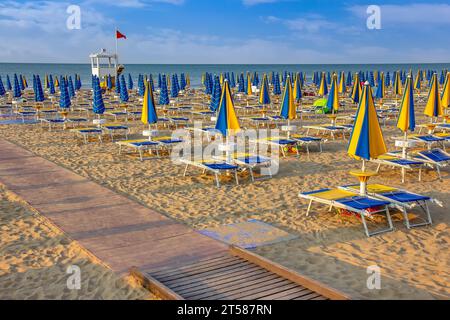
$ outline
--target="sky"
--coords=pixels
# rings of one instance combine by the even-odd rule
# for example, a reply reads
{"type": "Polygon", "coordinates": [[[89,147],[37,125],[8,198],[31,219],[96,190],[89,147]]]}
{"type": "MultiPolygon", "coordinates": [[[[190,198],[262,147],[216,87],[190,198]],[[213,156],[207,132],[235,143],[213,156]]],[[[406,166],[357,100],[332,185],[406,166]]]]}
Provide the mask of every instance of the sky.
{"type": "Polygon", "coordinates": [[[450,42],[448,36],[450,29],[450,1],[442,2],[432,0],[419,2],[403,0],[379,1],[372,2],[349,0],[345,1],[327,0],[132,0],[32,1],[28,0],[18,1],[0,0],[0,62],[84,63],[88,62],[88,55],[103,48],[115,51],[115,27],[127,36],[127,40],[119,40],[119,54],[122,63],[175,64],[289,64],[382,63],[450,63],[450,42]],[[372,4],[379,5],[381,29],[367,29],[367,7],[372,4]],[[71,5],[80,6],[80,29],[68,29],[66,24],[70,15],[66,9],[71,5]]]}

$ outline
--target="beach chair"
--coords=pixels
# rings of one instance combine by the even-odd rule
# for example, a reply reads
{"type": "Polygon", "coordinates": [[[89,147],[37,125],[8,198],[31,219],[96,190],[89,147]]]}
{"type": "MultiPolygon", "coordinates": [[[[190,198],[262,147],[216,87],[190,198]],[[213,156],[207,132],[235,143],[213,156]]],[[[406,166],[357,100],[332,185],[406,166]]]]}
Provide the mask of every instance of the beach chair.
{"type": "Polygon", "coordinates": [[[78,117],[74,118],[68,118],[67,121],[68,123],[72,123],[74,127],[75,126],[78,126],[83,123],[87,123],[88,121],[88,119],[86,118],[81,118],[78,117]]]}
{"type": "Polygon", "coordinates": [[[74,129],[71,129],[71,132],[73,132],[77,135],[82,137],[84,141],[85,144],[88,144],[90,136],[91,137],[97,137],[100,143],[104,142],[102,140],[102,138],[103,130],[99,128],[78,128],[74,129]]]}
{"type": "MultiPolygon", "coordinates": [[[[243,171],[247,170],[249,171],[252,182],[254,182],[257,180],[262,180],[266,178],[260,178],[256,179],[254,173],[255,170],[260,170],[266,168],[269,174],[267,178],[272,178],[273,174],[271,168],[275,160],[269,157],[244,153],[236,153],[232,155],[231,160],[233,164],[237,164],[243,171]]],[[[226,162],[228,157],[224,156],[219,156],[217,157],[213,157],[214,159],[219,160],[226,162]]]]}
{"type": "Polygon", "coordinates": [[[442,181],[442,177],[440,169],[446,167],[450,164],[450,154],[441,149],[431,149],[433,150],[428,150],[417,152],[419,153],[414,154],[414,159],[417,159],[426,163],[427,164],[435,167],[438,173],[440,181],[441,179],[442,181]]]}
{"type": "Polygon", "coordinates": [[[185,168],[183,176],[186,177],[188,169],[191,166],[198,168],[202,170],[204,175],[207,172],[214,174],[217,187],[220,187],[220,183],[219,176],[223,174],[228,174],[230,171],[234,174],[236,185],[239,185],[238,175],[238,171],[239,167],[236,165],[227,163],[223,161],[211,159],[212,160],[194,161],[187,159],[179,159],[180,163],[185,165],[185,168]]]}
{"type": "Polygon", "coordinates": [[[312,125],[310,126],[304,126],[303,128],[307,129],[307,130],[306,134],[309,135],[311,130],[315,130],[316,131],[316,135],[321,134],[325,134],[325,135],[329,134],[332,138],[334,140],[335,140],[337,135],[342,135],[343,139],[346,140],[346,133],[350,131],[351,127],[340,126],[326,125],[312,125]]]}
{"type": "Polygon", "coordinates": [[[165,151],[170,152],[170,150],[177,145],[178,145],[184,142],[182,139],[175,139],[169,136],[165,136],[161,137],[152,137],[151,141],[156,142],[159,144],[160,148],[161,151],[165,151]]]}
{"type": "Polygon", "coordinates": [[[31,119],[29,118],[35,119],[37,115],[37,113],[36,111],[32,111],[20,110],[15,113],[20,117],[21,117],[23,123],[25,123],[25,121],[31,119]]]}
{"type": "MultiPolygon", "coordinates": [[[[368,194],[379,199],[388,201],[392,204],[390,206],[395,208],[402,212],[405,222],[406,227],[409,229],[422,226],[431,225],[432,221],[431,214],[429,208],[428,203],[432,202],[442,207],[442,203],[435,199],[398,188],[377,184],[372,184],[367,186],[368,194]],[[422,218],[423,222],[417,223],[411,223],[407,210],[410,210],[416,207],[419,207],[426,217],[422,218]]],[[[359,191],[359,185],[343,186],[342,189],[357,192],[359,191]]]]}
{"type": "Polygon", "coordinates": [[[445,148],[445,144],[444,143],[446,139],[435,135],[410,135],[409,138],[413,140],[417,141],[426,145],[428,149],[431,149],[433,145],[437,144],[445,148]]]}
{"type": "Polygon", "coordinates": [[[118,124],[105,124],[100,127],[105,131],[106,134],[110,135],[112,143],[114,140],[115,135],[124,135],[126,140],[128,140],[129,128],[126,126],[118,124]]]}
{"type": "Polygon", "coordinates": [[[268,138],[263,138],[255,140],[251,140],[254,146],[253,153],[256,153],[258,145],[259,144],[264,144],[269,146],[272,148],[276,148],[279,152],[280,150],[283,157],[284,158],[286,157],[286,153],[285,148],[290,147],[291,147],[295,148],[295,152],[298,158],[300,156],[298,148],[298,141],[293,139],[289,139],[281,137],[266,137],[268,138]]]}
{"type": "Polygon", "coordinates": [[[208,142],[212,141],[212,139],[213,137],[222,136],[222,133],[217,129],[213,127],[206,127],[200,128],[192,127],[188,127],[187,130],[191,132],[195,135],[195,133],[200,133],[206,135],[207,140],[208,142]]]}
{"type": "Polygon", "coordinates": [[[310,158],[310,150],[309,148],[311,144],[317,144],[318,148],[319,148],[319,152],[323,152],[323,143],[327,141],[326,139],[323,139],[319,137],[314,137],[306,136],[299,134],[291,134],[290,139],[297,141],[299,145],[304,146],[306,147],[308,159],[310,158]]]}
{"type": "Polygon", "coordinates": [[[67,122],[67,120],[66,119],[58,118],[39,118],[39,121],[41,121],[41,124],[48,124],[48,130],[51,131],[52,131],[53,128],[58,125],[62,125],[64,129],[67,122]]]}
{"type": "Polygon", "coordinates": [[[147,139],[134,139],[136,140],[131,140],[117,141],[116,143],[119,147],[119,155],[123,154],[122,153],[123,147],[128,147],[133,149],[139,153],[139,155],[140,161],[144,161],[144,153],[147,151],[155,151],[158,157],[159,157],[159,148],[160,144],[159,143],[155,141],[151,141],[147,139]]]}
{"type": "Polygon", "coordinates": [[[175,126],[176,130],[177,129],[180,127],[186,127],[191,119],[184,117],[170,117],[169,120],[171,124],[175,126]]]}
{"type": "Polygon", "coordinates": [[[376,159],[372,159],[369,161],[378,164],[376,172],[379,173],[381,166],[388,166],[392,168],[396,168],[401,169],[402,183],[404,183],[405,179],[406,171],[418,170],[418,179],[420,183],[422,171],[425,164],[423,161],[412,159],[407,159],[401,158],[401,154],[394,153],[390,153],[381,156],[376,159]]]}
{"type": "Polygon", "coordinates": [[[359,193],[340,189],[323,189],[320,190],[302,193],[299,193],[299,197],[308,200],[309,203],[306,215],[309,216],[312,206],[314,202],[320,203],[329,206],[329,212],[333,207],[340,209],[349,211],[358,215],[361,219],[364,228],[365,234],[369,237],[379,234],[392,231],[393,227],[392,221],[389,210],[390,201],[376,199],[372,197],[359,195],[359,193]],[[373,231],[369,231],[366,219],[373,219],[374,215],[378,215],[380,214],[386,216],[388,226],[389,227],[373,231]]]}

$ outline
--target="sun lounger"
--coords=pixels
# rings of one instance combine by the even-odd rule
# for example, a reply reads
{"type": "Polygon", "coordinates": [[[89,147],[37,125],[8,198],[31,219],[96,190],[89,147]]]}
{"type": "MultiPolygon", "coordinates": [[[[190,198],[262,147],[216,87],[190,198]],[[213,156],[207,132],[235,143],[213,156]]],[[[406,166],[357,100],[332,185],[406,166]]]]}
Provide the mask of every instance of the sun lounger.
{"type": "Polygon", "coordinates": [[[144,161],[144,157],[143,156],[145,151],[155,151],[158,157],[159,155],[159,148],[160,144],[159,143],[155,141],[151,141],[147,139],[136,139],[134,140],[117,141],[116,144],[119,145],[119,155],[123,154],[122,153],[122,148],[125,147],[133,148],[135,150],[139,153],[140,161],[144,161]]]}
{"type": "Polygon", "coordinates": [[[65,126],[65,125],[67,121],[66,119],[58,118],[40,118],[41,123],[45,123],[48,124],[49,131],[53,131],[52,130],[55,125],[61,125],[65,126]]]}
{"type": "Polygon", "coordinates": [[[322,133],[323,134],[330,134],[334,141],[335,139],[337,134],[341,134],[344,140],[346,140],[346,133],[350,131],[352,129],[351,128],[343,126],[322,125],[313,125],[309,126],[304,126],[303,128],[307,129],[307,133],[306,133],[308,136],[311,130],[316,130],[316,134],[322,133]]]}
{"type": "Polygon", "coordinates": [[[434,144],[438,144],[442,146],[442,148],[446,147],[444,146],[445,138],[443,138],[433,135],[412,135],[408,137],[411,138],[409,139],[415,140],[424,144],[430,149],[434,144]]]}
{"type": "Polygon", "coordinates": [[[128,137],[129,129],[127,126],[116,124],[105,124],[100,127],[106,132],[106,133],[110,135],[112,143],[113,141],[114,143],[114,136],[117,135],[124,135],[126,140],[128,140],[128,137]]]}
{"type": "Polygon", "coordinates": [[[97,136],[100,142],[102,143],[102,138],[103,130],[99,128],[78,128],[74,129],[71,129],[71,131],[83,137],[84,141],[85,144],[89,143],[88,142],[89,137],[93,136],[97,136]]]}
{"type": "MultiPolygon", "coordinates": [[[[264,178],[255,179],[254,171],[259,169],[260,170],[264,168],[268,170],[268,178],[272,178],[273,176],[271,169],[274,162],[273,158],[263,156],[243,153],[236,153],[231,156],[232,162],[245,170],[249,170],[250,175],[252,182],[264,179],[264,178]]],[[[224,156],[221,156],[219,157],[214,157],[214,159],[219,160],[226,162],[228,157],[224,156]]]]}
{"type": "Polygon", "coordinates": [[[127,117],[128,115],[128,113],[124,111],[109,111],[104,113],[106,115],[113,116],[115,120],[116,121],[117,121],[119,117],[127,117]]]}
{"type": "Polygon", "coordinates": [[[24,111],[17,111],[16,114],[21,117],[23,122],[25,122],[25,120],[31,118],[35,118],[37,116],[37,112],[35,111],[26,111],[22,110],[24,111]]]}
{"type": "Polygon", "coordinates": [[[320,152],[324,151],[323,150],[322,143],[327,141],[319,137],[315,137],[305,136],[298,134],[294,134],[290,136],[290,139],[295,140],[301,145],[303,145],[306,147],[308,158],[310,153],[309,146],[312,144],[317,144],[318,147],[320,152]]]}
{"type": "MultiPolygon", "coordinates": [[[[404,217],[405,223],[408,229],[432,224],[432,219],[428,204],[430,201],[442,206],[442,203],[432,198],[397,188],[378,184],[367,185],[367,190],[370,195],[379,199],[388,201],[392,204],[389,206],[396,208],[401,211],[404,217]],[[410,210],[416,207],[420,207],[421,211],[426,215],[424,222],[416,223],[411,223],[407,210],[410,210]]],[[[350,185],[352,186],[341,187],[345,190],[348,190],[354,192],[358,192],[359,188],[359,185],[350,185]]]]}
{"type": "Polygon", "coordinates": [[[174,126],[178,129],[180,126],[183,127],[187,126],[188,122],[189,124],[190,119],[185,117],[170,117],[169,120],[171,124],[176,125],[174,126]]]}
{"type": "Polygon", "coordinates": [[[424,162],[435,167],[438,173],[440,181],[441,180],[442,180],[440,169],[449,165],[450,163],[450,154],[441,149],[433,149],[431,150],[421,151],[415,154],[414,153],[414,158],[424,162]]]}
{"type": "Polygon", "coordinates": [[[239,183],[237,171],[239,168],[237,165],[231,164],[218,160],[212,160],[194,161],[187,159],[180,159],[179,161],[186,166],[184,172],[184,178],[187,174],[188,166],[192,166],[203,170],[203,173],[209,172],[214,174],[217,187],[220,187],[220,183],[219,176],[222,174],[226,174],[230,172],[234,173],[236,185],[239,185],[239,183]]]}
{"type": "Polygon", "coordinates": [[[258,145],[259,144],[264,144],[273,147],[277,148],[277,150],[281,150],[282,156],[286,158],[286,153],[285,148],[288,147],[295,147],[296,153],[298,157],[300,156],[298,148],[298,141],[293,139],[289,139],[281,137],[266,137],[268,138],[264,138],[250,141],[254,144],[254,148],[253,152],[256,153],[258,145]]]}
{"type": "Polygon", "coordinates": [[[414,170],[418,169],[419,172],[418,177],[419,181],[421,181],[421,176],[422,170],[425,164],[423,161],[411,159],[407,159],[401,158],[401,154],[395,153],[390,153],[381,156],[376,159],[371,159],[370,161],[378,164],[377,171],[378,173],[382,165],[389,166],[393,168],[398,168],[402,169],[402,183],[406,182],[405,181],[405,174],[407,170],[414,170]]]}
{"type": "Polygon", "coordinates": [[[361,218],[365,233],[368,237],[386,232],[393,231],[393,226],[389,210],[390,202],[385,200],[379,200],[372,197],[359,195],[358,193],[339,189],[324,189],[320,190],[302,193],[298,193],[300,197],[309,201],[307,212],[308,217],[313,203],[316,202],[329,206],[329,211],[334,207],[340,209],[346,210],[350,212],[358,214],[361,218]],[[368,228],[366,218],[371,219],[376,214],[385,214],[388,223],[388,227],[383,229],[370,232],[368,228]]]}

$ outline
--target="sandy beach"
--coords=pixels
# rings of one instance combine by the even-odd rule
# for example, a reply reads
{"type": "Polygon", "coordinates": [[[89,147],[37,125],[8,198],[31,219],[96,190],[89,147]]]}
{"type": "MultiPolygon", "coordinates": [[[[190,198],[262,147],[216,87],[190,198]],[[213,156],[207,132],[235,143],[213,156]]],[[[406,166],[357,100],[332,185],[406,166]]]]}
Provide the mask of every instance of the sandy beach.
{"type": "MultiPolygon", "coordinates": [[[[370,181],[400,187],[435,198],[443,202],[443,208],[431,205],[433,226],[407,230],[398,214],[394,216],[395,231],[370,238],[364,235],[360,221],[354,217],[344,217],[321,206],[315,207],[310,217],[305,216],[307,203],[299,199],[298,192],[357,183],[347,172],[360,167],[360,163],[350,158],[346,151],[347,143],[341,140],[327,141],[321,154],[312,149],[310,161],[303,150],[300,158],[290,157],[281,160],[280,172],[271,179],[252,183],[246,178],[239,187],[226,182],[221,188],[216,188],[211,177],[203,176],[194,171],[187,177],[183,177],[184,166],[175,165],[170,159],[157,159],[141,162],[135,157],[118,154],[118,146],[109,142],[85,144],[71,132],[61,130],[52,132],[38,125],[0,125],[0,137],[25,148],[40,156],[75,172],[197,230],[253,219],[261,220],[298,237],[297,239],[257,248],[256,253],[342,291],[354,299],[450,299],[449,235],[450,172],[443,170],[443,181],[439,181],[436,171],[426,171],[418,184],[416,173],[408,174],[406,184],[400,184],[400,170],[384,170],[370,181]],[[368,276],[366,268],[375,264],[381,268],[382,290],[368,290],[366,284],[368,276]]],[[[15,292],[14,298],[100,298],[139,299],[147,297],[146,292],[119,281],[111,272],[87,258],[73,243],[67,242],[63,236],[38,223],[35,217],[6,196],[2,191],[2,239],[6,238],[8,245],[2,247],[0,284],[0,298],[15,292]],[[47,277],[56,274],[56,279],[65,279],[65,266],[70,260],[82,265],[93,278],[82,280],[102,284],[82,292],[69,292],[63,288],[66,284],[56,285],[52,292],[44,290],[48,284],[47,277]],[[22,255],[12,254],[14,244],[26,252],[22,255]],[[31,285],[27,280],[29,276],[42,282],[31,285]],[[50,274],[42,270],[44,266],[49,268],[50,274]],[[25,231],[21,236],[16,233],[25,231]]],[[[391,137],[399,134],[392,119],[383,132],[389,147],[393,149],[391,137]]],[[[128,122],[133,132],[138,138],[144,127],[136,122],[128,122]]],[[[307,120],[302,124],[323,123],[328,120],[323,119],[307,120]]],[[[417,122],[426,122],[425,117],[419,116],[417,122]]],[[[372,164],[368,164],[371,169],[377,168],[372,164]]]]}
{"type": "Polygon", "coordinates": [[[0,300],[21,300],[25,299],[40,300],[44,299],[57,300],[65,299],[76,300],[123,300],[150,299],[154,298],[149,292],[136,284],[132,278],[120,278],[100,262],[87,253],[76,243],[67,238],[63,233],[50,224],[13,194],[0,186],[0,234],[2,241],[0,248],[0,300]],[[70,274],[66,273],[69,266],[79,266],[81,273],[80,289],[70,290],[66,284],[70,274]]]}

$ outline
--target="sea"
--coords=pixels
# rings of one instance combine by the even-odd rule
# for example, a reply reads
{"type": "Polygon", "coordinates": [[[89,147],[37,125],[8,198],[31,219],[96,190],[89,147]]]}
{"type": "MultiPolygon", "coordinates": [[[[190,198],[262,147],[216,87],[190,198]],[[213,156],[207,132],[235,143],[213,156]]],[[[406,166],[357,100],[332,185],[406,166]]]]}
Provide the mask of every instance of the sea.
{"type": "MultiPolygon", "coordinates": [[[[311,80],[313,72],[317,71],[322,72],[346,72],[373,71],[377,71],[392,72],[401,70],[406,71],[412,70],[414,75],[419,70],[432,70],[440,73],[443,70],[450,70],[450,63],[439,63],[431,64],[426,64],[231,64],[132,64],[125,64],[124,74],[131,74],[133,78],[137,80],[139,74],[151,74],[155,76],[159,74],[178,74],[182,73],[189,74],[192,87],[200,87],[202,74],[206,72],[214,74],[219,74],[225,72],[234,72],[235,75],[244,72],[256,72],[260,74],[275,72],[284,73],[285,71],[290,72],[302,72],[306,74],[307,79],[311,80]]],[[[33,74],[39,74],[42,78],[45,74],[60,75],[69,75],[80,74],[83,87],[89,87],[91,82],[91,64],[50,64],[28,63],[0,63],[0,75],[4,82],[6,75],[23,74],[29,82],[32,78],[33,74]]]]}

